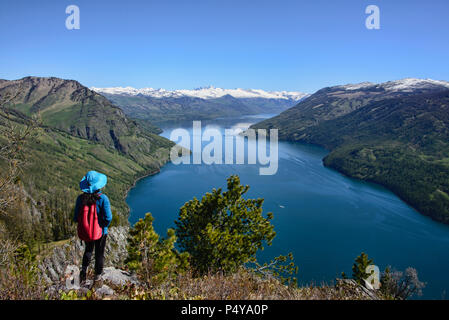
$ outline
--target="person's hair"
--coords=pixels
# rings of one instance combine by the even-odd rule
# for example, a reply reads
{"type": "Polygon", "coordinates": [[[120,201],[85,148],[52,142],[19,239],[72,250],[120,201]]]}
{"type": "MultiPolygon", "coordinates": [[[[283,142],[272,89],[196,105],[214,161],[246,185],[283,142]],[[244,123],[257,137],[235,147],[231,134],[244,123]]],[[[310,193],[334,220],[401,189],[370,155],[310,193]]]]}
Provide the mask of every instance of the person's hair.
{"type": "Polygon", "coordinates": [[[96,203],[96,201],[100,199],[100,190],[98,190],[93,193],[83,193],[81,196],[81,201],[83,206],[87,205],[88,206],[92,205],[96,203]]]}

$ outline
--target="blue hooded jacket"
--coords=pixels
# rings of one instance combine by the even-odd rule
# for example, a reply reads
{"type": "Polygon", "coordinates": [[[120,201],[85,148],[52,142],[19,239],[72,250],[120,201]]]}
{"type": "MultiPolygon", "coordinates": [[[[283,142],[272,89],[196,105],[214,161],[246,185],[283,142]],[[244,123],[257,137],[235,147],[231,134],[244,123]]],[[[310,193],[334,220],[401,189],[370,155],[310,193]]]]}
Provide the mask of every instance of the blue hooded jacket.
{"type": "MultiPolygon", "coordinates": [[[[103,235],[108,235],[108,227],[112,220],[112,214],[110,206],[110,202],[107,196],[101,193],[100,199],[96,201],[97,211],[99,224],[103,231],[103,235]]],[[[81,199],[81,195],[77,198],[76,202],[74,216],[74,221],[78,223],[78,213],[82,205],[81,199]]]]}

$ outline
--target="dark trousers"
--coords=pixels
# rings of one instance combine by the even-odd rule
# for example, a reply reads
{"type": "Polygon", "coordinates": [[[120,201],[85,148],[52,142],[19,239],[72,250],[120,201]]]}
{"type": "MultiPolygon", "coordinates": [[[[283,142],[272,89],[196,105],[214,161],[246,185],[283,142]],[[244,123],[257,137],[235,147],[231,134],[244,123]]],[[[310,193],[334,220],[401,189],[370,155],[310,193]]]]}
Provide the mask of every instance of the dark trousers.
{"type": "Polygon", "coordinates": [[[93,241],[89,242],[85,242],[85,246],[86,245],[82,263],[82,272],[86,272],[91,260],[92,254],[95,247],[95,274],[99,275],[103,272],[104,258],[104,254],[107,235],[103,235],[100,239],[93,241]]]}

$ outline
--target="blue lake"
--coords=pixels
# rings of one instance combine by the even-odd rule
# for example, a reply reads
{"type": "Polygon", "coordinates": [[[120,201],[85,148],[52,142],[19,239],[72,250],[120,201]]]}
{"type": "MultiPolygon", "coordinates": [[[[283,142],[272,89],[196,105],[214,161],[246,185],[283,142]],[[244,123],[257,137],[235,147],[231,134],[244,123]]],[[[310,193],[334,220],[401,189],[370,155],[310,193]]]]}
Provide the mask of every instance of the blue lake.
{"type": "MultiPolygon", "coordinates": [[[[273,222],[277,235],[271,247],[267,247],[257,257],[261,261],[292,252],[299,267],[298,280],[300,284],[316,283],[331,283],[343,271],[350,276],[353,260],[362,252],[366,252],[383,271],[388,264],[401,271],[410,266],[417,269],[421,281],[428,282],[422,298],[435,299],[448,298],[445,291],[449,291],[449,226],[438,223],[418,213],[389,191],[379,186],[351,179],[323,166],[322,159],[328,151],[316,146],[284,142],[279,142],[279,161],[277,174],[270,176],[259,175],[259,165],[244,164],[240,165],[175,165],[171,163],[164,166],[159,174],[142,179],[129,192],[127,202],[131,210],[130,221],[132,225],[147,212],[151,212],[155,219],[154,225],[157,232],[164,236],[167,228],[173,227],[181,206],[194,197],[199,197],[215,188],[226,188],[226,179],[232,174],[240,175],[241,183],[251,186],[248,197],[264,197],[264,212],[274,212],[273,222]]],[[[211,126],[223,132],[225,128],[246,127],[268,116],[262,115],[235,119],[218,119],[214,121],[203,122],[203,126],[211,126]]],[[[180,127],[192,132],[192,123],[163,128],[162,136],[169,137],[172,130],[180,127]]]]}

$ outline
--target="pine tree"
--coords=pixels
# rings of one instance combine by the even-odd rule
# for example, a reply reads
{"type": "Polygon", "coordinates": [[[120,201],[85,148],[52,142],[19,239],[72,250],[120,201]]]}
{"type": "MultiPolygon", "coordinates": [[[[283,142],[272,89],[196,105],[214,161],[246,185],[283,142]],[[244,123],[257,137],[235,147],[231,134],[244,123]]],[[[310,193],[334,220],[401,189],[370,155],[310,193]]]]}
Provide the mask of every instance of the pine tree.
{"type": "Polygon", "coordinates": [[[352,272],[353,272],[352,276],[354,280],[356,280],[357,283],[362,284],[364,283],[364,280],[368,278],[370,274],[366,273],[366,270],[368,266],[373,264],[373,260],[368,258],[368,255],[363,252],[362,252],[360,256],[358,256],[355,260],[355,262],[352,267],[352,272]]]}
{"type": "Polygon", "coordinates": [[[144,218],[139,220],[130,231],[130,236],[128,240],[128,256],[126,260],[128,267],[132,270],[138,271],[141,275],[143,279],[152,283],[159,283],[187,269],[188,263],[188,255],[179,253],[175,250],[174,245],[176,241],[175,233],[173,229],[168,229],[166,238],[161,240],[159,236],[155,231],[152,224],[154,219],[150,213],[147,213],[144,218]]]}
{"type": "Polygon", "coordinates": [[[195,271],[201,274],[219,271],[232,272],[253,259],[257,251],[263,248],[264,243],[270,245],[275,235],[274,228],[270,221],[273,217],[272,213],[268,213],[264,218],[262,207],[264,199],[244,199],[243,195],[247,193],[249,187],[241,185],[239,176],[231,176],[227,181],[227,191],[213,189],[212,193],[206,193],[200,201],[195,198],[184,205],[180,210],[180,216],[176,223],[176,234],[179,240],[179,245],[182,250],[189,253],[191,257],[191,263],[195,271]]]}

